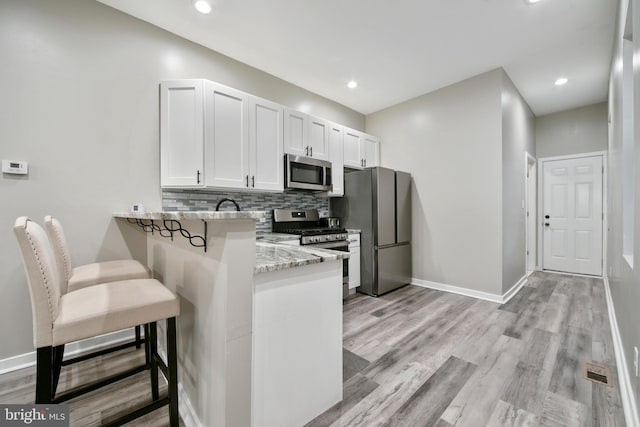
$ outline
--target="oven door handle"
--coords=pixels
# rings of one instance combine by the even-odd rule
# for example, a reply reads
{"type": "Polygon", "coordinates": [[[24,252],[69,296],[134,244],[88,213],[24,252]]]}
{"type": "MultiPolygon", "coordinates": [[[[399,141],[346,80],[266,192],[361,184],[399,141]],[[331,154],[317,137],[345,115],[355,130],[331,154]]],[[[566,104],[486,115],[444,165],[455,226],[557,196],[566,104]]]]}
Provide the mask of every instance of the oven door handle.
{"type": "Polygon", "coordinates": [[[324,249],[329,249],[344,248],[344,252],[348,252],[348,241],[338,241],[336,242],[335,242],[316,243],[302,246],[302,247],[306,247],[311,249],[315,248],[324,249]]]}

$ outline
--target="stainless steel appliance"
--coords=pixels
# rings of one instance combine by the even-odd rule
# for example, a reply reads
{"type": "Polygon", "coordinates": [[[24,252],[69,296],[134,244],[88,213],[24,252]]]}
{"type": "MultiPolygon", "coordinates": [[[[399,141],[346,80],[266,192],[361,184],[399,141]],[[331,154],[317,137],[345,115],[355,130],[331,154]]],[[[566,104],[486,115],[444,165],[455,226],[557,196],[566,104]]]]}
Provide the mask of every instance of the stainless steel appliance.
{"type": "MultiPolygon", "coordinates": [[[[327,227],[322,225],[323,219],[319,218],[318,210],[306,210],[274,209],[273,213],[272,228],[273,232],[281,233],[294,234],[300,236],[300,245],[336,250],[340,251],[349,252],[348,232],[344,229],[327,227]]],[[[348,285],[348,258],[343,261],[343,287],[348,285]]]]}
{"type": "Polygon", "coordinates": [[[323,226],[325,226],[329,228],[335,229],[339,229],[340,227],[340,219],[337,217],[325,217],[327,218],[322,218],[320,219],[322,227],[323,226]]]}
{"type": "Polygon", "coordinates": [[[380,167],[375,167],[359,171],[347,173],[344,178],[344,197],[331,199],[331,212],[342,219],[343,227],[361,229],[361,286],[356,290],[373,296],[378,296],[410,283],[412,270],[411,249],[411,174],[380,167]]]}
{"type": "Polygon", "coordinates": [[[323,192],[332,190],[332,180],[331,176],[332,168],[331,162],[306,157],[287,154],[285,157],[285,187],[288,189],[309,190],[323,192]]]}

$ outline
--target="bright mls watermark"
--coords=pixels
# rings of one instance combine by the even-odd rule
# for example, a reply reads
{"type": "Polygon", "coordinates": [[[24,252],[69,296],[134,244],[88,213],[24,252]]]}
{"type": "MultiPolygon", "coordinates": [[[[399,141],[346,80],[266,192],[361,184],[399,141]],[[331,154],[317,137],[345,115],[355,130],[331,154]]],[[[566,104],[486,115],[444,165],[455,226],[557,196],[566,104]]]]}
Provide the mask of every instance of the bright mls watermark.
{"type": "Polygon", "coordinates": [[[45,404],[23,405],[10,404],[8,405],[0,405],[0,427],[19,426],[24,426],[69,427],[69,406],[66,404],[45,404]]]}

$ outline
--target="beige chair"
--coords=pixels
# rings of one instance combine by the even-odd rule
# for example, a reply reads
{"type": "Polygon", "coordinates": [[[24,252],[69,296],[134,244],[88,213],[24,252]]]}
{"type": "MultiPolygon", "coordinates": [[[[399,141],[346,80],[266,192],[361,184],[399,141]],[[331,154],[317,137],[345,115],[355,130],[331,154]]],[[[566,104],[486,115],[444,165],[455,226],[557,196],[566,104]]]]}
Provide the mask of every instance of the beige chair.
{"type": "MultiPolygon", "coordinates": [[[[65,292],[72,291],[98,284],[133,279],[140,279],[151,278],[151,272],[147,267],[135,260],[121,260],[93,263],[72,268],[70,253],[64,231],[60,222],[48,214],[44,219],[44,225],[49,241],[52,245],[54,257],[61,285],[65,292]]],[[[135,325],[135,342],[127,344],[140,348],[142,342],[140,330],[140,325],[135,325]]]]}
{"type": "Polygon", "coordinates": [[[32,307],[34,346],[37,350],[36,404],[59,403],[117,381],[147,369],[151,371],[152,402],[107,424],[121,425],[165,405],[169,405],[170,427],[178,426],[176,317],[179,313],[179,302],[175,295],[156,279],[137,279],[94,285],[68,292],[55,267],[54,255],[44,229],[26,217],[20,217],[15,221],[14,232],[19,245],[28,281],[32,307]],[[56,395],[56,387],[60,371],[60,361],[65,344],[131,327],[136,325],[148,325],[149,337],[145,342],[148,362],[142,365],[66,392],[61,395],[56,395]],[[167,366],[157,352],[157,321],[167,319],[167,366]],[[168,384],[168,395],[160,399],[158,383],[158,367],[164,373],[168,384]]]}

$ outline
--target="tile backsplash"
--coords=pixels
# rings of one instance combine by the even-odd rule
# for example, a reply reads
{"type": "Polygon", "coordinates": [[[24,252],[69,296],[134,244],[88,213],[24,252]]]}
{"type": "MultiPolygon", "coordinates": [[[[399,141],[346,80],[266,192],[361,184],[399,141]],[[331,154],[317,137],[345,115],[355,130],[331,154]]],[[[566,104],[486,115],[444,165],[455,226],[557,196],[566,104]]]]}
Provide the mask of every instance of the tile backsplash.
{"type": "MultiPolygon", "coordinates": [[[[317,196],[310,193],[302,192],[268,193],[255,193],[220,191],[167,189],[162,189],[162,203],[164,211],[190,211],[213,210],[221,199],[226,198],[235,200],[239,205],[241,210],[263,210],[267,212],[267,217],[264,222],[256,222],[257,231],[271,231],[272,215],[272,210],[277,208],[296,209],[317,209],[321,217],[329,216],[329,198],[317,196]]],[[[234,210],[235,206],[231,202],[226,202],[221,206],[220,210],[234,210]]]]}

